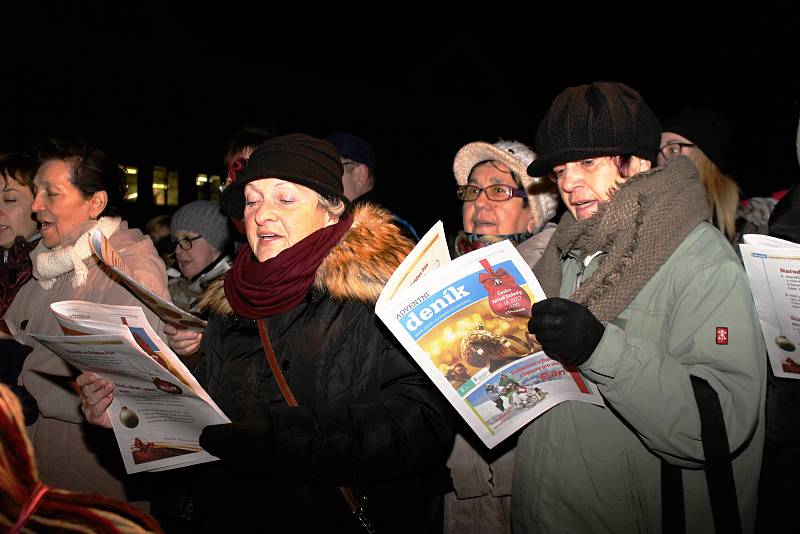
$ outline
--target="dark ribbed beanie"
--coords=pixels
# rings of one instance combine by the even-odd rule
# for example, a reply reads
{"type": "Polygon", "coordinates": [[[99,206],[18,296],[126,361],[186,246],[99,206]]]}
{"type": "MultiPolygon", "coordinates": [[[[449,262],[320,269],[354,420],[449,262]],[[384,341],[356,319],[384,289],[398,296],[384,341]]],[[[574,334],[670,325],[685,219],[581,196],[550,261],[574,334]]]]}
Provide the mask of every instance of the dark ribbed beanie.
{"type": "Polygon", "coordinates": [[[699,147],[707,157],[721,169],[724,169],[731,146],[731,130],[729,120],[719,111],[706,108],[687,107],[665,121],[662,128],[664,132],[672,132],[685,138],[699,147]]]}
{"type": "Polygon", "coordinates": [[[538,156],[528,168],[528,174],[532,176],[547,176],[555,166],[592,157],[619,155],[634,155],[655,162],[659,148],[661,131],[658,119],[637,91],[621,83],[613,82],[595,82],[591,84],[568,88],[556,97],[547,113],[540,123],[536,133],[536,151],[538,156]]]}
{"type": "Polygon", "coordinates": [[[223,192],[220,203],[227,214],[234,219],[242,219],[244,208],[244,186],[254,180],[264,178],[277,178],[305,186],[325,196],[339,198],[348,203],[343,195],[343,186],[342,182],[343,168],[338,154],[331,143],[305,134],[289,134],[270,139],[259,145],[249,158],[243,174],[223,192]]]}

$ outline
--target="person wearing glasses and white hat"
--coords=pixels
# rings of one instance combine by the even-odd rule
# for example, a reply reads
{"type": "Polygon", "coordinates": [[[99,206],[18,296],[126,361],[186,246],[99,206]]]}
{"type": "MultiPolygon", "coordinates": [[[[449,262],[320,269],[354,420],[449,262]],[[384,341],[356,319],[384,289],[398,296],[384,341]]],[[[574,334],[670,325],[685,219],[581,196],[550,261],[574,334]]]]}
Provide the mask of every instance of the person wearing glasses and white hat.
{"type": "Polygon", "coordinates": [[[527,175],[526,168],[535,158],[535,154],[528,146],[516,141],[500,141],[493,144],[482,142],[469,143],[460,149],[454,160],[453,169],[458,186],[456,195],[463,203],[462,214],[463,228],[454,241],[454,253],[459,256],[476,249],[508,238],[532,266],[541,254],[555,229],[555,224],[548,222],[555,216],[559,198],[553,184],[527,175]]]}
{"type": "MultiPolygon", "coordinates": [[[[557,226],[549,221],[556,213],[559,199],[552,183],[530,177],[526,168],[535,158],[534,151],[518,141],[500,141],[493,144],[482,142],[471,142],[458,151],[453,166],[459,200],[463,201],[462,215],[463,227],[454,242],[455,255],[459,255],[508,238],[531,266],[535,265],[557,226]]],[[[511,487],[514,458],[514,444],[509,440],[492,452],[476,442],[473,447],[467,439],[472,434],[467,429],[463,435],[458,433],[448,461],[455,490],[445,495],[444,532],[484,532],[496,534],[511,531],[511,487]]]]}

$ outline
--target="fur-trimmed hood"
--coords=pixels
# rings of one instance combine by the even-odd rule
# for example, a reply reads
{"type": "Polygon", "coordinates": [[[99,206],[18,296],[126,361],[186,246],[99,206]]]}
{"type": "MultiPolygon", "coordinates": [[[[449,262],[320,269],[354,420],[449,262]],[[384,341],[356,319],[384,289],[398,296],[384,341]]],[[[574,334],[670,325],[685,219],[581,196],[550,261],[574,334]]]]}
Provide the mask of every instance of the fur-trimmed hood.
{"type": "MultiPolygon", "coordinates": [[[[391,216],[387,211],[370,204],[362,204],[355,207],[353,224],[338,244],[333,247],[316,272],[314,287],[319,290],[328,293],[332,298],[340,300],[355,300],[374,303],[391,275],[414,246],[410,240],[402,236],[397,227],[391,223],[391,216]]],[[[222,315],[234,314],[224,294],[224,278],[220,277],[211,283],[198,301],[198,309],[222,315]]]]}

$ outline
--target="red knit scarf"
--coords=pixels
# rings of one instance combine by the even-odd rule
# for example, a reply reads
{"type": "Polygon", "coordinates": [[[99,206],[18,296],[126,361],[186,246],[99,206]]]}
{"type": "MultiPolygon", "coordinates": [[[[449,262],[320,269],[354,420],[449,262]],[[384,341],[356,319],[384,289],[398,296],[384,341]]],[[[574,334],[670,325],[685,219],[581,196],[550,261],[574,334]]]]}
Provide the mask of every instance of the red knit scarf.
{"type": "Polygon", "coordinates": [[[260,263],[254,256],[250,247],[242,247],[237,254],[233,266],[225,276],[224,285],[225,295],[235,313],[248,319],[259,319],[288,311],[302,302],[315,279],[317,269],[333,247],[337,244],[352,225],[353,219],[352,213],[335,224],[316,231],[292,246],[282,251],[277,256],[260,263]]]}

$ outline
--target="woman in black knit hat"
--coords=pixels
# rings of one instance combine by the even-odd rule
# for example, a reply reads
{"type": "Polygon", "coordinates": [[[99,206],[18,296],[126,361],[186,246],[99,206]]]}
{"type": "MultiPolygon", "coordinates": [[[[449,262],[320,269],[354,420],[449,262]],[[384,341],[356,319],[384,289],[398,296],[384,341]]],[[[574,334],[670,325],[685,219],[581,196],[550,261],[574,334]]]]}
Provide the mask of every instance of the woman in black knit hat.
{"type": "MultiPolygon", "coordinates": [[[[220,203],[232,219],[243,219],[249,247],[241,247],[225,279],[211,284],[198,304],[211,312],[201,347],[203,358],[196,377],[233,423],[206,427],[199,438],[200,445],[222,461],[199,468],[195,479],[178,488],[183,506],[176,510],[160,510],[174,521],[183,515],[187,532],[364,532],[364,528],[352,513],[341,487],[349,487],[377,532],[426,532],[447,479],[443,460],[452,440],[448,403],[377,322],[373,307],[382,287],[413,245],[393,227],[387,213],[365,204],[353,210],[343,194],[341,161],[331,143],[300,134],[279,136],[262,143],[250,157],[243,175],[225,190],[220,203]],[[261,328],[275,354],[274,368],[268,361],[269,344],[260,335],[261,328]]],[[[104,425],[113,388],[103,380],[84,374],[82,395],[90,421],[104,425]]]]}
{"type": "Polygon", "coordinates": [[[764,346],[747,279],[733,250],[719,231],[705,221],[710,213],[694,165],[682,155],[672,158],[662,167],[654,168],[661,133],[656,117],[636,91],[620,83],[597,82],[565,90],[554,101],[535,134],[538,157],[528,168],[529,175],[553,177],[567,210],[534,272],[549,298],[533,304],[529,328],[547,354],[596,384],[605,400],[605,408],[580,402],[561,403],[525,428],[518,442],[512,494],[513,532],[700,532],[727,531],[712,510],[706,483],[704,444],[695,390],[718,396],[727,436],[720,441],[734,453],[732,467],[740,514],[736,514],[736,493],[723,518],[749,532],[754,528],[757,486],[763,441],[765,380],[764,346]]]}
{"type": "Polygon", "coordinates": [[[740,192],[738,185],[729,175],[724,172],[731,146],[731,132],[728,119],[719,111],[705,108],[687,107],[664,122],[658,161],[661,166],[669,159],[677,155],[684,155],[690,159],[698,169],[700,180],[704,187],[711,212],[711,222],[733,243],[736,233],[736,218],[740,192]]]}

